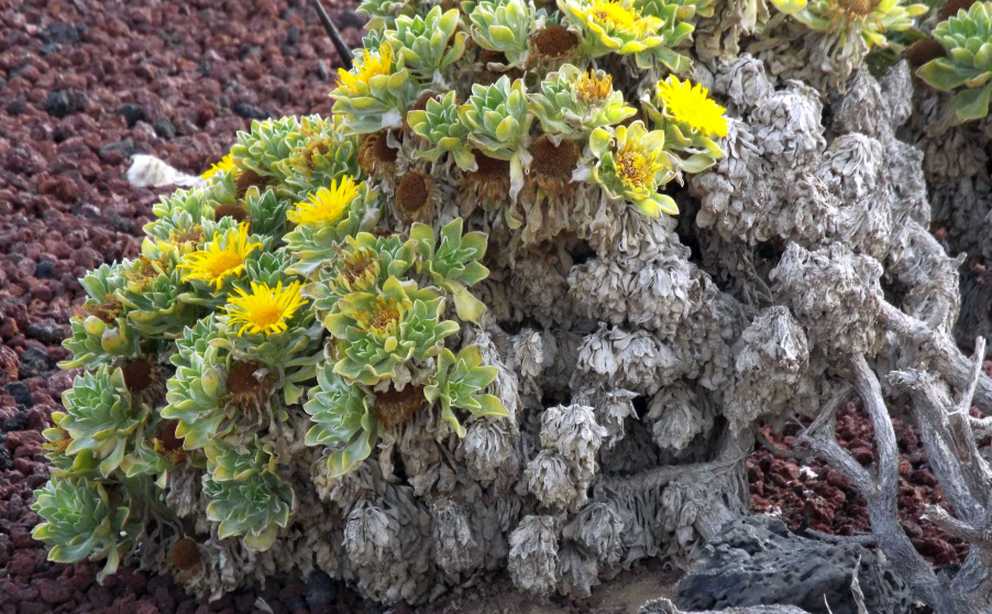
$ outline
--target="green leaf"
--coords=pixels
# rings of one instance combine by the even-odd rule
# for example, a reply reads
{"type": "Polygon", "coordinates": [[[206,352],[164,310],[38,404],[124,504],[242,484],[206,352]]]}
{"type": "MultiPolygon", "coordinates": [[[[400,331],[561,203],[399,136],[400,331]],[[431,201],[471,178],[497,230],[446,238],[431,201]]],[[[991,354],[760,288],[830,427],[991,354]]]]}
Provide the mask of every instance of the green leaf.
{"type": "Polygon", "coordinates": [[[932,87],[941,91],[950,91],[976,77],[981,72],[973,68],[967,68],[951,63],[947,58],[938,58],[928,62],[919,68],[915,74],[932,87]]]}
{"type": "Polygon", "coordinates": [[[989,84],[982,88],[971,90],[967,90],[957,93],[952,100],[952,106],[957,118],[961,123],[974,120],[981,119],[987,116],[989,111],[990,95],[992,95],[992,84],[989,84]]]}

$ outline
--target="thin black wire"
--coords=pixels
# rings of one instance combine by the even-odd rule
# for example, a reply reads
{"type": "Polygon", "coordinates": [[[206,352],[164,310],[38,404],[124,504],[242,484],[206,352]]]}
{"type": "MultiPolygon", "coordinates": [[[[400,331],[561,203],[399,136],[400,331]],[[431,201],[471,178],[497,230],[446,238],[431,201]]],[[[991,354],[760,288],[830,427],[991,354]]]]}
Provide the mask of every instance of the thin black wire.
{"type": "Polygon", "coordinates": [[[342,62],[345,68],[351,70],[353,63],[353,57],[351,51],[345,42],[340,32],[322,4],[321,0],[311,0],[311,3],[316,11],[342,62]]]}

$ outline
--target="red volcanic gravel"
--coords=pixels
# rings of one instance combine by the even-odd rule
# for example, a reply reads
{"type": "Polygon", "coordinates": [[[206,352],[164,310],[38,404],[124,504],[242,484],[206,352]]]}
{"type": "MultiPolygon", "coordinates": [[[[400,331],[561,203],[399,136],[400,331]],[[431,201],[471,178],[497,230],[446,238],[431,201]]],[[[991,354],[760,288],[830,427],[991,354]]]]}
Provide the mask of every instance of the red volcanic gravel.
{"type": "MultiPolygon", "coordinates": [[[[132,153],[150,153],[189,173],[198,173],[223,154],[252,118],[298,113],[330,112],[328,93],[339,58],[306,0],[99,0],[7,0],[0,3],[0,217],[0,613],[65,612],[130,612],[137,614],[252,611],[256,597],[262,596],[274,612],[341,611],[364,611],[353,595],[326,582],[309,591],[300,579],[271,582],[265,591],[232,594],[213,604],[197,603],[174,585],[171,579],[125,569],[100,586],[95,583],[96,564],[57,565],[46,562],[46,548],[30,538],[30,530],[40,519],[29,509],[33,490],[48,479],[41,433],[73,376],[54,367],[67,353],[60,345],[71,309],[83,299],[77,278],[99,264],[138,254],[140,232],[160,192],[130,187],[124,177],[132,153]]],[[[360,19],[340,1],[324,0],[352,47],[360,45],[360,19]]]]}
{"type": "MultiPolygon", "coordinates": [[[[790,527],[797,530],[808,528],[832,534],[845,535],[871,533],[865,502],[840,473],[813,457],[804,462],[797,459],[780,457],[760,446],[746,461],[753,509],[760,512],[779,512],[790,527]]],[[[923,444],[906,418],[894,416],[893,421],[901,456],[898,504],[901,523],[919,552],[934,564],[941,566],[959,563],[967,553],[967,546],[958,540],[949,537],[933,524],[920,518],[927,505],[944,503],[938,484],[927,465],[923,444]]],[[[873,427],[865,415],[851,402],[837,416],[837,440],[865,467],[874,463],[873,427]]],[[[783,435],[765,434],[770,441],[785,450],[797,450],[794,427],[783,435]]]]}

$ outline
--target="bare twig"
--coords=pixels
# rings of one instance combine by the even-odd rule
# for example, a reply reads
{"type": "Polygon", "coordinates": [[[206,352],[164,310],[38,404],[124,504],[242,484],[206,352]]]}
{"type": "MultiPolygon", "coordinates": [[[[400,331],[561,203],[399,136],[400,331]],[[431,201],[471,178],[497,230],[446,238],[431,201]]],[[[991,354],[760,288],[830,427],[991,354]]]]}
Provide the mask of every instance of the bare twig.
{"type": "Polygon", "coordinates": [[[933,329],[924,322],[905,313],[883,300],[880,306],[880,314],[882,322],[887,329],[904,338],[914,345],[925,347],[925,355],[932,359],[937,371],[956,387],[965,388],[974,384],[975,392],[973,396],[973,403],[987,414],[992,413],[992,378],[980,371],[976,379],[972,379],[973,364],[959,349],[949,336],[933,329]]]}
{"type": "Polygon", "coordinates": [[[350,49],[344,40],[340,32],[327,12],[320,0],[311,0],[311,3],[316,11],[343,64],[345,68],[350,70],[353,65],[353,56],[350,49]]]}

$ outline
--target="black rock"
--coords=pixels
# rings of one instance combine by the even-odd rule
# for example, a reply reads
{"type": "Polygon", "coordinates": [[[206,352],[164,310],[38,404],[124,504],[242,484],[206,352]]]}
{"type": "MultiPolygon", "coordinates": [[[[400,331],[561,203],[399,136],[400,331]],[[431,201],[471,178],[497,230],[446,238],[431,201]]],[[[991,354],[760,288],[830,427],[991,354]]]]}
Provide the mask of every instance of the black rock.
{"type": "Polygon", "coordinates": [[[34,346],[28,346],[20,355],[20,373],[22,378],[27,378],[44,375],[52,369],[49,364],[47,352],[34,346]]]}
{"type": "Polygon", "coordinates": [[[54,276],[55,266],[55,262],[46,258],[42,258],[37,263],[35,274],[36,278],[51,278],[54,276]]]}
{"type": "Polygon", "coordinates": [[[137,122],[147,120],[147,116],[144,108],[139,105],[132,103],[125,103],[119,107],[118,114],[122,115],[125,119],[129,128],[133,128],[137,122]]]}
{"type": "Polygon", "coordinates": [[[238,115],[247,119],[267,119],[271,114],[243,101],[238,101],[232,106],[232,110],[238,115]]]}
{"type": "Polygon", "coordinates": [[[9,470],[14,468],[10,453],[5,446],[0,446],[0,470],[9,470]]]}
{"type": "Polygon", "coordinates": [[[175,138],[176,134],[176,129],[173,123],[168,118],[160,118],[153,123],[153,127],[157,135],[161,138],[169,140],[175,138]]]}
{"type": "Polygon", "coordinates": [[[703,610],[760,605],[794,605],[814,614],[859,614],[850,585],[856,568],[868,611],[874,614],[903,614],[911,611],[912,600],[910,590],[894,573],[889,563],[872,551],[856,544],[834,544],[798,536],[790,532],[781,520],[765,516],[753,516],[730,523],[704,549],[685,577],[678,583],[676,601],[680,609],[703,610]]]}
{"type": "Polygon", "coordinates": [[[56,90],[48,93],[44,106],[45,111],[51,116],[59,118],[63,118],[73,113],[80,112],[85,108],[86,102],[86,98],[84,94],[77,90],[68,89],[70,90],[56,90]]]}
{"type": "Polygon", "coordinates": [[[34,401],[30,391],[26,384],[23,382],[18,381],[9,383],[5,387],[8,394],[10,394],[18,405],[27,408],[32,406],[34,401]]]}
{"type": "Polygon", "coordinates": [[[49,320],[32,323],[27,326],[25,330],[26,335],[49,345],[57,345],[66,337],[66,331],[59,325],[49,320]]]}
{"type": "Polygon", "coordinates": [[[53,43],[58,44],[74,44],[79,42],[82,34],[85,30],[85,26],[78,26],[62,22],[53,22],[44,28],[41,33],[42,40],[49,44],[53,43]]]}
{"type": "Polygon", "coordinates": [[[319,570],[315,570],[309,576],[307,580],[304,595],[305,601],[312,612],[324,612],[333,607],[337,599],[337,588],[336,584],[329,575],[319,570]]]}
{"type": "Polygon", "coordinates": [[[5,109],[8,114],[12,116],[18,116],[26,110],[26,102],[24,96],[19,96],[14,98],[6,105],[5,109]]]}
{"type": "MultiPolygon", "coordinates": [[[[3,433],[26,430],[29,425],[29,421],[26,412],[21,412],[0,422],[0,435],[3,433]]],[[[3,438],[0,436],[0,443],[2,444],[3,438]]],[[[1,445],[0,446],[0,450],[4,447],[1,445]]]]}
{"type": "Polygon", "coordinates": [[[289,46],[293,46],[297,45],[300,39],[301,35],[301,30],[296,26],[290,26],[287,30],[286,34],[285,45],[289,46]]]}
{"type": "Polygon", "coordinates": [[[99,157],[105,161],[113,161],[116,157],[128,158],[138,151],[131,137],[126,139],[101,146],[98,151],[99,157]]]}

